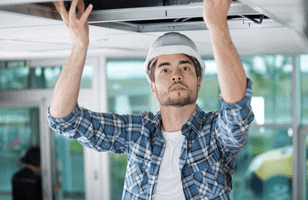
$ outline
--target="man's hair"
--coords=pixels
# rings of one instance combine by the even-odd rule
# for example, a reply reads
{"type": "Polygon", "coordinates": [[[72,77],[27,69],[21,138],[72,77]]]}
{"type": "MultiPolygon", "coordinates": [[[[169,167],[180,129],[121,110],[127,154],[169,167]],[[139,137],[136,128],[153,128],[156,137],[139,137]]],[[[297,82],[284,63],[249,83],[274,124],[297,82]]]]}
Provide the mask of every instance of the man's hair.
{"type": "Polygon", "coordinates": [[[23,158],[22,157],[20,161],[25,164],[30,164],[34,166],[39,167],[40,165],[40,148],[37,146],[33,147],[31,147],[26,153],[26,154],[23,158]]]}
{"type": "MultiPolygon", "coordinates": [[[[157,62],[157,57],[153,59],[149,62],[148,70],[150,75],[150,78],[151,82],[155,82],[155,70],[157,62]],[[154,62],[152,61],[155,60],[154,62]]],[[[197,59],[189,55],[185,54],[192,62],[195,68],[197,78],[200,77],[201,77],[201,66],[197,59]]]]}

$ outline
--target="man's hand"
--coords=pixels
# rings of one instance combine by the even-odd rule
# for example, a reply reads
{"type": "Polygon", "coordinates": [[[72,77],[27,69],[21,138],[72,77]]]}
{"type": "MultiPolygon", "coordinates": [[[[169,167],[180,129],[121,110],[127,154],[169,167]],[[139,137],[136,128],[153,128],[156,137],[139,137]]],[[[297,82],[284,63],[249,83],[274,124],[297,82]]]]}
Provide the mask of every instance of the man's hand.
{"type": "Polygon", "coordinates": [[[65,8],[63,0],[59,2],[54,2],[55,7],[61,16],[65,24],[69,31],[71,38],[73,42],[73,46],[71,54],[68,60],[62,70],[59,76],[55,86],[54,92],[51,103],[50,110],[50,115],[55,118],[62,118],[69,115],[74,109],[77,103],[79,92],[81,79],[87,53],[87,48],[89,44],[89,28],[88,24],[87,19],[94,5],[89,5],[85,12],[84,10],[85,8],[83,0],[73,0],[68,14],[65,8]],[[77,4],[79,13],[76,18],[76,12],[77,4]]]}
{"type": "Polygon", "coordinates": [[[60,183],[58,180],[57,182],[53,184],[52,188],[53,194],[59,193],[58,192],[60,189],[60,183]]]}
{"type": "Polygon", "coordinates": [[[85,6],[83,0],[72,0],[71,6],[69,12],[69,14],[65,9],[63,0],[59,1],[61,2],[53,2],[57,10],[61,16],[65,24],[65,25],[69,31],[71,38],[73,42],[73,46],[77,48],[87,48],[89,44],[89,30],[88,21],[87,19],[92,10],[93,6],[91,3],[85,11],[85,6]],[[78,5],[78,16],[76,16],[76,8],[78,5]]]}
{"type": "Polygon", "coordinates": [[[232,0],[202,0],[204,1],[203,18],[205,22],[207,27],[209,30],[217,28],[221,28],[221,26],[224,26],[224,28],[227,24],[227,16],[232,0]]]}

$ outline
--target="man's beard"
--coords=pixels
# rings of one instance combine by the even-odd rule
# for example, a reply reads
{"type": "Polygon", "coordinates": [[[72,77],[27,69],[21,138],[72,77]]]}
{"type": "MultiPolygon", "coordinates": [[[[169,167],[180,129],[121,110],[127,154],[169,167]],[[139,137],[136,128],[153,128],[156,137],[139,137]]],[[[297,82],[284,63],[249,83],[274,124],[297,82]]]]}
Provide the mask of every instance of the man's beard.
{"type": "MultiPolygon", "coordinates": [[[[194,91],[190,89],[184,84],[180,82],[177,82],[170,86],[170,88],[174,85],[179,83],[185,86],[188,91],[188,93],[187,97],[183,98],[185,97],[175,99],[168,97],[167,100],[163,101],[163,98],[160,97],[165,96],[166,96],[170,93],[158,93],[158,100],[162,106],[168,106],[181,107],[195,103],[198,97],[197,87],[196,85],[196,90],[194,91]]],[[[157,92],[157,87],[156,90],[157,92]]],[[[178,95],[180,95],[179,93],[178,95]]]]}

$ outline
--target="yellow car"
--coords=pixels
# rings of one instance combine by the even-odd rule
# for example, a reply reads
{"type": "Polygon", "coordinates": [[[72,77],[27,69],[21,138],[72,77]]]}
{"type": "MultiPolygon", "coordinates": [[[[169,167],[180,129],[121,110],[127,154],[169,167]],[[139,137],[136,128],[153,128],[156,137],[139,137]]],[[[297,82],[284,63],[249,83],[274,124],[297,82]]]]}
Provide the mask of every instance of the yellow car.
{"type": "Polygon", "coordinates": [[[276,199],[285,200],[290,200],[292,195],[291,194],[292,180],[293,172],[292,174],[293,146],[286,146],[288,147],[278,148],[264,153],[259,155],[254,158],[249,166],[246,176],[246,186],[253,190],[255,194],[263,199],[270,200],[278,200],[276,199]]]}

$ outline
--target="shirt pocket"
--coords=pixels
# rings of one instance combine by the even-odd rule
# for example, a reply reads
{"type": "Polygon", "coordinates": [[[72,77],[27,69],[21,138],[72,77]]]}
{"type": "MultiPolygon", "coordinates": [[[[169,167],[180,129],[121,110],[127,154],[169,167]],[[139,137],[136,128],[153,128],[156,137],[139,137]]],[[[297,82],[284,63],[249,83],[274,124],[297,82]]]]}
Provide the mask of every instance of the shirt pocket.
{"type": "Polygon", "coordinates": [[[195,163],[192,163],[191,166],[193,172],[192,177],[194,183],[201,197],[206,197],[213,198],[215,197],[223,190],[225,182],[225,174],[222,169],[219,162],[211,163],[210,164],[208,159],[204,159],[195,163]]]}
{"type": "Polygon", "coordinates": [[[134,193],[135,194],[145,194],[147,193],[148,185],[148,173],[150,165],[150,161],[145,160],[135,155],[133,155],[131,159],[131,161],[128,167],[128,171],[126,179],[126,185],[130,191],[134,193]]]}

